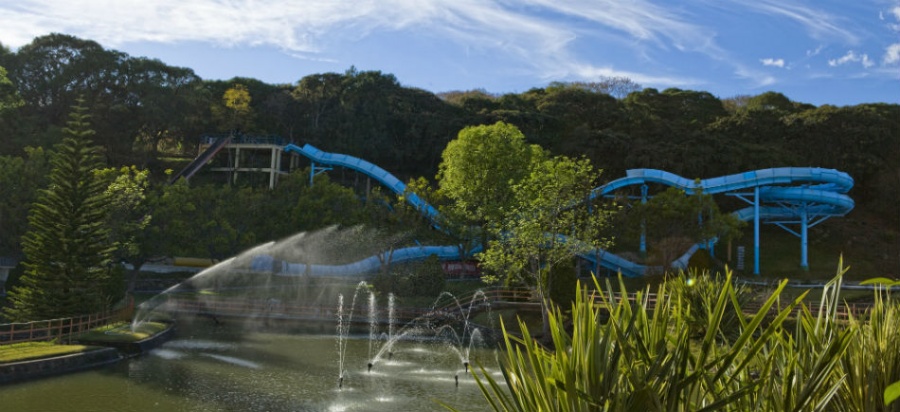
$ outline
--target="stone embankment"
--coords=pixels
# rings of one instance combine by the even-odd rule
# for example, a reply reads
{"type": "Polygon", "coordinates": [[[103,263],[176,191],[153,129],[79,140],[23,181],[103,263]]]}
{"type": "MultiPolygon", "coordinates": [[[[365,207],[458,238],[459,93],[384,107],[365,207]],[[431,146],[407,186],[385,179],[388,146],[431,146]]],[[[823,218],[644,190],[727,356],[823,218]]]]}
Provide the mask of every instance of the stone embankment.
{"type": "Polygon", "coordinates": [[[3,364],[0,364],[0,384],[12,383],[45,377],[53,376],[106,366],[124,359],[142,354],[160,345],[172,336],[174,332],[174,325],[170,325],[167,329],[160,333],[137,342],[79,342],[82,344],[99,347],[97,349],[75,354],[3,364]]]}

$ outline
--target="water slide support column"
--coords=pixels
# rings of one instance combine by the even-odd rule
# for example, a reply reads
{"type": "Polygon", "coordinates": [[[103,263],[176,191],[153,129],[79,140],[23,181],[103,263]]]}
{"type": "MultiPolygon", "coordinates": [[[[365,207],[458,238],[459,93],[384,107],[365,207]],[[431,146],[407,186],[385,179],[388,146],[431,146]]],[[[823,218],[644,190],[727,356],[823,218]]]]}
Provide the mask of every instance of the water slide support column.
{"type": "Polygon", "coordinates": [[[271,151],[270,162],[270,168],[269,185],[269,189],[274,189],[277,175],[277,171],[280,167],[278,160],[280,159],[279,150],[278,146],[273,146],[271,151]]]}
{"type": "MultiPolygon", "coordinates": [[[[646,227],[645,222],[642,218],[641,224],[640,245],[640,253],[642,257],[646,256],[647,249],[646,242],[646,227]]],[[[644,183],[641,187],[641,203],[645,204],[647,200],[648,190],[648,186],[644,183]]]]}
{"type": "Polygon", "coordinates": [[[318,174],[332,169],[331,167],[323,166],[316,166],[316,165],[315,161],[311,162],[310,179],[310,186],[313,186],[314,180],[314,176],[318,174]]]}
{"type": "Polygon", "coordinates": [[[807,206],[805,202],[801,205],[801,262],[800,266],[804,271],[808,271],[809,267],[808,266],[808,215],[807,206]]]}
{"type": "Polygon", "coordinates": [[[753,204],[754,214],[754,275],[760,275],[760,209],[759,190],[759,186],[754,186],[754,200],[753,204]]]}

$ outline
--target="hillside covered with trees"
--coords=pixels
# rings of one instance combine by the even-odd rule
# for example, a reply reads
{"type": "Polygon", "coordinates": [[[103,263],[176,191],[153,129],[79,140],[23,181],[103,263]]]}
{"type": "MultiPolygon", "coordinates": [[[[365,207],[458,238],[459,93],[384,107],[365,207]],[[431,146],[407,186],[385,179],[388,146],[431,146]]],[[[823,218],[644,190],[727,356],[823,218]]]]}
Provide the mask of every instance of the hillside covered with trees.
{"type": "Polygon", "coordinates": [[[28,229],[28,209],[49,180],[51,152],[63,139],[67,118],[80,97],[106,168],[146,171],[146,201],[137,206],[118,210],[132,222],[152,215],[127,237],[115,258],[140,264],[156,256],[181,254],[222,259],[258,243],[338,223],[347,225],[377,221],[388,227],[425,226],[411,214],[390,214],[371,204],[359,205],[353,190],[322,177],[323,184],[308,187],[305,175],[283,180],[276,190],[240,186],[167,184],[166,169],[173,168],[172,158],[192,158],[203,135],[237,132],[253,135],[277,135],[288,141],[363,158],[403,178],[435,179],[444,149],[465,127],[503,122],[519,128],[528,143],[538,145],[554,155],[587,158],[607,181],[624,175],[631,168],[658,168],[690,178],[706,178],[769,167],[802,166],[833,168],[849,173],[856,181],[851,194],[857,205],[851,214],[816,228],[821,236],[835,236],[849,248],[865,245],[863,257],[887,274],[900,273],[900,105],[875,103],[844,107],[816,106],[791,100],[777,92],[721,98],[704,91],[644,88],[628,79],[608,78],[589,83],[556,83],[519,93],[497,95],[481,90],[435,93],[405,86],[391,74],[350,69],[343,73],[323,73],[302,77],[294,84],[267,84],[247,77],[221,81],[200,79],[190,68],[172,67],[160,61],[109,50],[92,41],[59,34],[42,36],[14,52],[0,45],[0,159],[0,255],[22,257],[21,239],[28,229]],[[240,109],[223,97],[237,90],[249,98],[240,109]]]}

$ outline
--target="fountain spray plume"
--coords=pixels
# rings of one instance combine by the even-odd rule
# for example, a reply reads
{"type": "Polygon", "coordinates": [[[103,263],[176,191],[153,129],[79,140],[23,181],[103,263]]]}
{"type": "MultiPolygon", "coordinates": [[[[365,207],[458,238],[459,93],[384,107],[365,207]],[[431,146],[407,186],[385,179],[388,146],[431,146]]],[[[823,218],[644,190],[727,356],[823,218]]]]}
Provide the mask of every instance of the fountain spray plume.
{"type": "Polygon", "coordinates": [[[374,346],[376,341],[377,327],[378,322],[377,317],[376,298],[375,294],[370,291],[369,295],[368,304],[369,335],[368,350],[368,355],[369,361],[367,365],[370,373],[375,361],[374,356],[374,346]]]}
{"type": "Polygon", "coordinates": [[[143,322],[150,318],[153,313],[160,309],[166,309],[166,305],[169,301],[168,297],[181,292],[190,293],[222,287],[222,278],[226,278],[237,269],[244,267],[248,267],[254,256],[267,253],[278,245],[273,240],[253,247],[242,252],[235,256],[217,263],[205,269],[185,280],[164,290],[138,306],[131,325],[133,331],[143,322]]]}
{"type": "Polygon", "coordinates": [[[352,324],[352,320],[356,301],[360,291],[367,288],[367,283],[361,280],[357,285],[354,291],[350,306],[347,308],[344,304],[344,294],[338,294],[338,298],[337,319],[338,317],[337,332],[338,361],[339,371],[339,382],[342,387],[345,370],[345,365],[347,342],[350,328],[352,324]]]}
{"type": "Polygon", "coordinates": [[[490,303],[482,290],[477,290],[465,308],[456,296],[448,292],[444,292],[439,295],[432,307],[432,314],[437,317],[441,316],[461,322],[462,326],[458,333],[451,322],[438,326],[436,333],[449,337],[448,345],[458,356],[467,374],[470,364],[470,355],[474,346],[484,343],[480,329],[471,322],[471,316],[474,309],[483,307],[488,313],[490,319],[490,303]],[[450,298],[450,303],[443,306],[438,306],[444,298],[450,298]]]}
{"type": "Polygon", "coordinates": [[[394,329],[396,320],[395,311],[395,297],[393,293],[389,293],[388,298],[388,317],[389,321],[388,328],[388,338],[387,342],[388,348],[388,360],[392,359],[393,355],[393,341],[394,329]]]}
{"type": "Polygon", "coordinates": [[[338,320],[337,327],[337,332],[338,364],[339,374],[338,378],[339,382],[339,388],[342,388],[344,375],[344,360],[346,349],[346,339],[344,339],[345,334],[344,317],[344,298],[343,294],[339,294],[338,297],[337,320],[338,320]]]}

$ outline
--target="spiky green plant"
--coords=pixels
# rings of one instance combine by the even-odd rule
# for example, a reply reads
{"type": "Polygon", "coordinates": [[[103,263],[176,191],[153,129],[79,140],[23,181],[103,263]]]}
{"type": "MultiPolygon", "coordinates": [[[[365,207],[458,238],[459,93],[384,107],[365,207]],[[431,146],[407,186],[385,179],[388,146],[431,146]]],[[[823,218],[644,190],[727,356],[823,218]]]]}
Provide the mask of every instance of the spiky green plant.
{"type": "MultiPolygon", "coordinates": [[[[616,289],[607,284],[604,292],[580,291],[568,319],[558,307],[550,315],[551,347],[545,348],[532,338],[524,324],[519,325],[524,334],[521,338],[505,335],[505,354],[502,365],[505,387],[481,370],[472,372],[491,408],[497,411],[605,411],[656,410],[677,411],[785,411],[864,410],[841,407],[843,392],[849,381],[841,363],[857,335],[857,328],[838,321],[840,278],[844,271],[841,265],[834,281],[827,286],[821,302],[811,309],[802,304],[805,293],[781,308],[779,298],[787,282],[782,282],[754,313],[746,313],[728,271],[720,281],[708,277],[717,287],[709,289],[708,298],[699,299],[685,292],[684,284],[659,286],[653,305],[647,290],[636,293],[632,300],[619,298],[628,295],[622,281],[616,289]],[[723,333],[724,321],[735,318],[739,324],[734,333],[723,333]],[[793,328],[784,322],[790,318],[796,319],[793,328]]],[[[595,279],[596,290],[602,290],[595,279]]]]}
{"type": "Polygon", "coordinates": [[[841,410],[868,411],[900,411],[900,402],[885,403],[885,393],[892,383],[900,380],[900,314],[900,304],[891,298],[891,286],[897,286],[898,282],[888,279],[876,278],[864,283],[879,285],[874,292],[874,304],[863,317],[850,317],[849,326],[859,331],[841,361],[843,370],[848,374],[840,391],[841,410]]]}

